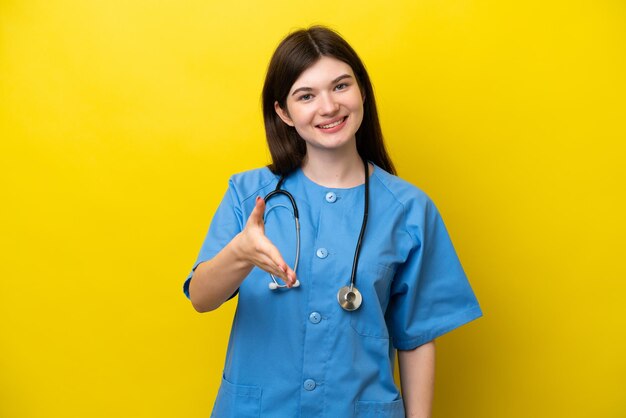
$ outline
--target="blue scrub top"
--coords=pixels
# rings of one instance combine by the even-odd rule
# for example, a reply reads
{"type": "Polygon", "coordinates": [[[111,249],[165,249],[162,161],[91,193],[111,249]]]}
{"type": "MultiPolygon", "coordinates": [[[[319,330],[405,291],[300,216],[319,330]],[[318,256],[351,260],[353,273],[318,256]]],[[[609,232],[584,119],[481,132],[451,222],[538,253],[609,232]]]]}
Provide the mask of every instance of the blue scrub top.
{"type": "MultiPolygon", "coordinates": [[[[375,166],[370,182],[369,218],[363,241],[355,285],[364,297],[361,307],[353,312],[344,311],[337,302],[337,289],[349,284],[355,248],[362,222],[365,185],[344,189],[322,187],[310,180],[298,169],[287,177],[283,185],[294,197],[298,205],[301,227],[301,252],[297,275],[301,283],[300,288],[269,290],[269,274],[255,267],[241,285],[221,384],[212,415],[219,418],[228,417],[405,417],[403,403],[393,378],[395,350],[410,350],[481,316],[481,309],[461,266],[439,212],[425,193],[403,180],[375,166]]],[[[230,179],[228,190],[215,214],[197,260],[184,285],[184,291],[188,298],[189,281],[197,265],[212,258],[243,229],[258,196],[264,196],[275,188],[280,177],[263,168],[235,175],[230,179]]],[[[278,247],[285,261],[293,267],[296,245],[293,211],[288,199],[280,194],[267,202],[265,223],[266,235],[278,247]]]]}

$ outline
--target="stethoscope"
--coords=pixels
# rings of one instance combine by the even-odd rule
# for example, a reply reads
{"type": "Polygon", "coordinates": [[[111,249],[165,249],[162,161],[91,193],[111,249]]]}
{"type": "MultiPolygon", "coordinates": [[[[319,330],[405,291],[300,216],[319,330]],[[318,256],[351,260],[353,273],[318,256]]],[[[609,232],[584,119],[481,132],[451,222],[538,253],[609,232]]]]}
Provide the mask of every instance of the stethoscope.
{"type": "MultiPolygon", "coordinates": [[[[367,161],[363,160],[365,175],[365,197],[363,219],[360,232],[356,246],[349,286],[345,286],[340,288],[337,294],[337,298],[338,302],[343,309],[347,311],[353,311],[359,308],[362,303],[362,296],[355,284],[359,258],[360,250],[367,222],[368,214],[369,188],[369,177],[367,161]]],[[[300,254],[300,231],[299,214],[296,202],[293,196],[287,190],[280,189],[286,177],[283,174],[277,184],[276,188],[265,196],[264,200],[266,203],[273,197],[280,194],[284,195],[290,200],[293,210],[293,215],[295,224],[296,238],[296,252],[293,270],[297,271],[300,254]]],[[[279,288],[288,288],[285,284],[280,285],[273,273],[269,273],[272,280],[269,284],[269,290],[275,290],[279,288]]],[[[297,280],[292,287],[299,287],[301,283],[297,280]]]]}

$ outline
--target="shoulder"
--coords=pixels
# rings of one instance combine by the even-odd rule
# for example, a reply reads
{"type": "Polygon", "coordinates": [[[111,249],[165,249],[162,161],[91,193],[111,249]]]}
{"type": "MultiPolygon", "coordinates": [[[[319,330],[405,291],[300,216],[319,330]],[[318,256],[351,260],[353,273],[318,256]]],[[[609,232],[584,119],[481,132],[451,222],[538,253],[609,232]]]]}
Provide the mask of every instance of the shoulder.
{"type": "Polygon", "coordinates": [[[387,200],[406,208],[426,208],[432,205],[432,201],[426,193],[418,187],[403,179],[387,172],[380,167],[376,166],[372,176],[374,181],[376,181],[381,188],[379,191],[387,200]]]}
{"type": "Polygon", "coordinates": [[[380,200],[384,203],[386,213],[389,213],[390,209],[394,209],[401,214],[402,224],[414,243],[418,244],[423,241],[425,231],[437,223],[440,216],[436,206],[428,195],[418,187],[407,181],[389,173],[378,167],[376,167],[373,175],[376,186],[376,192],[379,196],[380,200]]]}
{"type": "Polygon", "coordinates": [[[280,177],[273,173],[266,167],[262,167],[260,168],[254,169],[238,173],[231,176],[229,180],[229,187],[237,196],[239,201],[243,202],[251,197],[255,197],[263,192],[268,187],[273,187],[280,177]]]}

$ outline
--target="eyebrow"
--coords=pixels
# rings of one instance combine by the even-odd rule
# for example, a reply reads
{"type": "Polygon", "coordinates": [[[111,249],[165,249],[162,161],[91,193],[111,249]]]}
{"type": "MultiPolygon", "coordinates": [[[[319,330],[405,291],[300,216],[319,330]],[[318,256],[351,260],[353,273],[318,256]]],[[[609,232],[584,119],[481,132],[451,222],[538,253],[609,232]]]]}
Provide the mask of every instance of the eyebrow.
{"type": "MultiPolygon", "coordinates": [[[[332,80],[330,84],[334,84],[344,79],[348,78],[352,78],[352,76],[348,74],[343,74],[333,80],[332,80]]],[[[308,92],[314,90],[310,87],[300,87],[293,91],[291,95],[293,95],[292,96],[301,91],[306,91],[308,92]]]]}

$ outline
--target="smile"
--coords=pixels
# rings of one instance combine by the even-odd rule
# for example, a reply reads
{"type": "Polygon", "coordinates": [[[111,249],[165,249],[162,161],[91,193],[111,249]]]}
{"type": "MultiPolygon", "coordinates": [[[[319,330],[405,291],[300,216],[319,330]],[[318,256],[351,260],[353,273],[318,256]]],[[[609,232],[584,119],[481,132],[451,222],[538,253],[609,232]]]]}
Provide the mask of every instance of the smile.
{"type": "Polygon", "coordinates": [[[317,125],[318,128],[323,129],[331,129],[340,125],[347,119],[347,116],[342,118],[328,124],[322,125],[317,125]]]}

